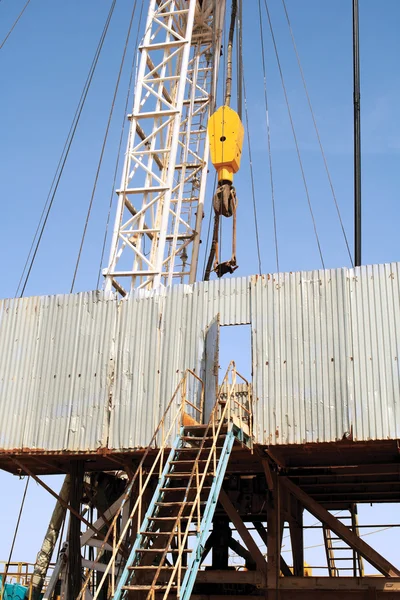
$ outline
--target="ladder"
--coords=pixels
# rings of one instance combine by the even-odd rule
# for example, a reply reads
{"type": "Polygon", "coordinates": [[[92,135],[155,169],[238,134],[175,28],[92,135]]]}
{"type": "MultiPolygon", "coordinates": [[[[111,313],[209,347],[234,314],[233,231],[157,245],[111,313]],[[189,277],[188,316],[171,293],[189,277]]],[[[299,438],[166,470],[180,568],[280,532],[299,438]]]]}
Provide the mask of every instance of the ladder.
{"type": "MultiPolygon", "coordinates": [[[[345,570],[349,576],[349,570],[354,577],[362,577],[364,574],[363,560],[361,556],[327,527],[323,527],[323,533],[329,577],[336,577],[341,575],[345,570]]],[[[352,503],[349,509],[349,515],[340,516],[340,521],[350,522],[349,527],[359,536],[357,505],[352,503]]]]}

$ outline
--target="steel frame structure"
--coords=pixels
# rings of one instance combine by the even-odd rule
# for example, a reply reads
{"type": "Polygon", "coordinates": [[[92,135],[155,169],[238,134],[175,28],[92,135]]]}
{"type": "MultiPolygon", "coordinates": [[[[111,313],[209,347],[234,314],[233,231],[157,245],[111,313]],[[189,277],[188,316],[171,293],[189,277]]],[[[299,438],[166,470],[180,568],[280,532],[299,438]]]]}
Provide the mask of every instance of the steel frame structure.
{"type": "Polygon", "coordinates": [[[108,265],[104,272],[106,279],[106,290],[114,289],[124,296],[135,288],[155,288],[175,282],[194,283],[196,276],[206,184],[208,159],[207,120],[215,99],[218,68],[226,1],[204,0],[151,0],[143,41],[139,48],[141,56],[135,90],[135,97],[122,176],[108,265]]]}

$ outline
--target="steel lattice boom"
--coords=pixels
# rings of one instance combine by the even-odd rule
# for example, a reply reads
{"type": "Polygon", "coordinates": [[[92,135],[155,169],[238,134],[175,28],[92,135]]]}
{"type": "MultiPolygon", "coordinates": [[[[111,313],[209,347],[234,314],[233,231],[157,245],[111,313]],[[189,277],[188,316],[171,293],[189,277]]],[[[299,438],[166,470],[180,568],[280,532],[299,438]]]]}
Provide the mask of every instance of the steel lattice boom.
{"type": "Polygon", "coordinates": [[[143,40],[139,48],[141,53],[127,148],[121,183],[108,267],[105,271],[107,290],[114,288],[124,296],[133,288],[154,288],[176,282],[195,282],[205,192],[208,158],[207,123],[215,92],[219,58],[221,33],[225,11],[225,2],[189,0],[151,0],[143,40]]]}

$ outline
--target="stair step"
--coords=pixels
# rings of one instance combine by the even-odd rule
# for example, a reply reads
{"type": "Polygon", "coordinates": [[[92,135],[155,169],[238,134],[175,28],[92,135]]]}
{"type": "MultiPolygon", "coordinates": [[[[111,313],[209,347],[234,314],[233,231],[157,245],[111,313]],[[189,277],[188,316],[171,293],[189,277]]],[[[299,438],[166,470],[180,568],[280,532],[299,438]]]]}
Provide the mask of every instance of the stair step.
{"type": "MultiPolygon", "coordinates": [[[[172,531],[174,532],[168,531],[162,532],[144,531],[140,531],[140,534],[146,536],[150,537],[151,536],[169,536],[172,534],[177,535],[180,533],[176,530],[172,531]]],[[[189,535],[197,535],[197,531],[190,531],[186,533],[189,535]]]]}
{"type": "MultiPolygon", "coordinates": [[[[140,565],[136,565],[138,566],[128,566],[129,571],[130,570],[154,570],[152,571],[159,569],[162,571],[172,571],[176,568],[173,566],[161,566],[161,567],[154,565],[146,566],[140,565]]],[[[185,566],[180,566],[181,571],[182,570],[186,570],[189,568],[185,566]]]]}
{"type": "MultiPolygon", "coordinates": [[[[181,500],[176,502],[155,502],[155,505],[158,506],[181,506],[182,504],[181,500]]],[[[185,506],[192,506],[197,503],[193,501],[185,501],[185,506]]],[[[206,503],[206,501],[200,501],[200,505],[205,505],[206,503]]]]}
{"type": "MultiPolygon", "coordinates": [[[[187,491],[188,493],[198,491],[195,489],[193,489],[185,487],[163,487],[165,488],[160,488],[160,492],[168,492],[181,491],[185,492],[187,491]]],[[[201,492],[211,490],[211,486],[202,486],[201,492]]]]}
{"type": "Polygon", "coordinates": [[[147,548],[145,549],[138,549],[137,548],[136,553],[159,553],[157,554],[163,553],[167,550],[167,554],[173,553],[177,553],[181,552],[186,553],[191,553],[193,549],[183,549],[181,550],[177,549],[173,549],[167,548],[169,549],[163,548],[147,548]]]}
{"type": "MultiPolygon", "coordinates": [[[[172,473],[168,473],[166,474],[166,478],[180,478],[184,477],[188,478],[192,476],[192,474],[194,478],[194,474],[193,474],[190,472],[181,472],[177,473],[176,472],[172,473]]],[[[213,473],[206,473],[205,476],[208,477],[212,477],[214,476],[213,473]]],[[[200,476],[202,476],[205,474],[203,473],[199,473],[200,476]]]]}
{"type": "MultiPolygon", "coordinates": [[[[209,447],[198,448],[194,447],[180,447],[176,449],[176,452],[193,452],[193,453],[210,451],[209,447]]],[[[215,450],[222,450],[224,446],[217,446],[216,445],[215,450]]]]}
{"type": "MultiPolygon", "coordinates": [[[[182,459],[178,460],[175,460],[169,461],[169,464],[186,464],[184,465],[188,464],[186,463],[193,464],[193,459],[182,459]]],[[[209,459],[196,459],[196,462],[200,463],[204,463],[208,462],[209,459]]]]}
{"type": "MultiPolygon", "coordinates": [[[[195,436],[188,436],[184,435],[179,437],[183,440],[196,441],[202,441],[202,440],[206,441],[210,441],[214,439],[212,436],[212,435],[206,437],[202,436],[203,437],[195,436]]],[[[217,436],[217,438],[218,440],[226,437],[226,435],[225,434],[221,434],[217,436]]]]}
{"type": "MultiPolygon", "coordinates": [[[[155,592],[160,591],[164,591],[168,589],[167,585],[127,585],[122,587],[123,590],[132,591],[147,591],[154,590],[155,592]]],[[[178,586],[174,585],[169,586],[169,590],[173,591],[177,591],[178,590],[178,586]]]]}
{"type": "MultiPolygon", "coordinates": [[[[157,517],[149,517],[149,520],[153,521],[158,522],[158,521],[163,522],[170,520],[177,520],[177,516],[175,515],[176,516],[157,517]]],[[[181,516],[180,519],[180,521],[188,520],[191,518],[188,516],[181,516]]]]}
{"type": "MultiPolygon", "coordinates": [[[[206,430],[208,426],[209,427],[211,428],[212,426],[208,423],[197,423],[199,424],[184,425],[183,428],[184,431],[191,430],[206,430]]],[[[222,427],[226,427],[226,423],[225,425],[222,425],[222,427]]]]}

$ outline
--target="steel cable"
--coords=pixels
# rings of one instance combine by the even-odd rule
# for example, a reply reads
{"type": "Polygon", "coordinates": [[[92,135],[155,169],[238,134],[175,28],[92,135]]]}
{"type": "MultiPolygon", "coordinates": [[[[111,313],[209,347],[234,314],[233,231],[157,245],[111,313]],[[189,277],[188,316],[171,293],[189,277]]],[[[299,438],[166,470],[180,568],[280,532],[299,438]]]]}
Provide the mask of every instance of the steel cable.
{"type": "MultiPolygon", "coordinates": [[[[126,117],[130,95],[132,82],[136,64],[137,54],[135,52],[132,62],[131,70],[127,93],[123,116],[123,119],[119,141],[112,185],[110,195],[109,207],[107,217],[101,255],[99,264],[97,284],[96,285],[97,289],[99,289],[100,281],[105,250],[111,214],[113,197],[114,197],[116,181],[120,159],[123,139],[127,120],[126,117]]],[[[138,47],[139,34],[142,18],[144,4],[144,0],[142,0],[134,48],[138,47]]]]}
{"type": "MultiPolygon", "coordinates": [[[[204,257],[203,272],[203,280],[205,279],[206,269],[207,257],[209,252],[209,248],[211,228],[212,214],[212,210],[210,210],[209,213],[208,225],[207,230],[207,235],[205,249],[204,257]]],[[[213,191],[213,195],[214,197],[216,191],[217,185],[217,173],[216,171],[214,176],[213,191]]]]}
{"type": "Polygon", "coordinates": [[[264,0],[265,7],[267,16],[276,58],[285,99],[294,140],[304,186],[315,235],[322,266],[324,269],[325,266],[320,242],[317,230],[316,223],[312,207],[310,196],[306,179],[302,160],[296,133],[293,120],[288,97],[282,69],[278,51],[271,19],[268,7],[267,0],[264,0]]]}
{"type": "Polygon", "coordinates": [[[24,6],[19,14],[17,18],[14,22],[7,34],[3,40],[0,45],[0,50],[1,50],[10,36],[12,32],[18,23],[30,2],[30,0],[27,0],[26,4],[24,6]]]}
{"type": "Polygon", "coordinates": [[[47,197],[27,258],[19,282],[15,295],[17,297],[23,280],[24,281],[20,296],[21,298],[24,294],[43,235],[55,198],[60,181],[78,125],[99,58],[117,0],[113,0],[99,41],[77,106],[70,129],[67,136],[47,197]],[[23,278],[28,267],[28,269],[25,279],[23,278]]]}
{"type": "Polygon", "coordinates": [[[285,0],[282,0],[284,10],[291,37],[292,42],[295,53],[305,92],[312,118],[314,127],[318,141],[329,183],[339,220],[342,231],[349,256],[352,267],[354,267],[353,260],[344,226],[332,180],[328,166],[326,157],[316,120],[308,90],[300,58],[295,40],[288,13],[285,0]]]}
{"type": "Polygon", "coordinates": [[[261,4],[261,0],[258,0],[259,14],[259,20],[261,39],[262,61],[264,88],[264,97],[266,114],[267,136],[270,180],[271,194],[273,220],[276,262],[277,270],[278,274],[280,270],[279,265],[278,238],[277,235],[277,223],[275,201],[275,195],[273,173],[272,162],[271,139],[269,116],[269,109],[267,89],[266,76],[265,51],[264,46],[264,39],[262,23],[261,4]]]}
{"type": "Polygon", "coordinates": [[[26,497],[28,487],[30,479],[28,475],[26,482],[22,498],[19,512],[16,525],[14,531],[14,533],[9,555],[8,560],[5,566],[4,576],[2,580],[1,593],[1,600],[3,600],[3,596],[5,589],[5,584],[8,571],[11,561],[16,539],[18,532],[21,518],[26,497]]]}
{"type": "Polygon", "coordinates": [[[119,70],[112,100],[109,113],[106,129],[104,136],[94,182],[88,208],[80,245],[73,275],[70,291],[71,294],[74,288],[78,269],[89,222],[95,194],[104,155],[105,148],[109,132],[120,82],[124,64],[130,36],[134,17],[136,12],[137,0],[135,0],[132,11],[127,33],[119,70]]]}
{"type": "Polygon", "coordinates": [[[244,68],[243,71],[243,88],[244,106],[245,112],[246,130],[248,145],[248,149],[250,169],[253,208],[257,250],[259,269],[259,274],[262,275],[262,267],[260,250],[259,237],[257,216],[257,212],[255,195],[255,191],[254,178],[252,157],[249,127],[247,100],[246,87],[245,83],[244,68]]]}

